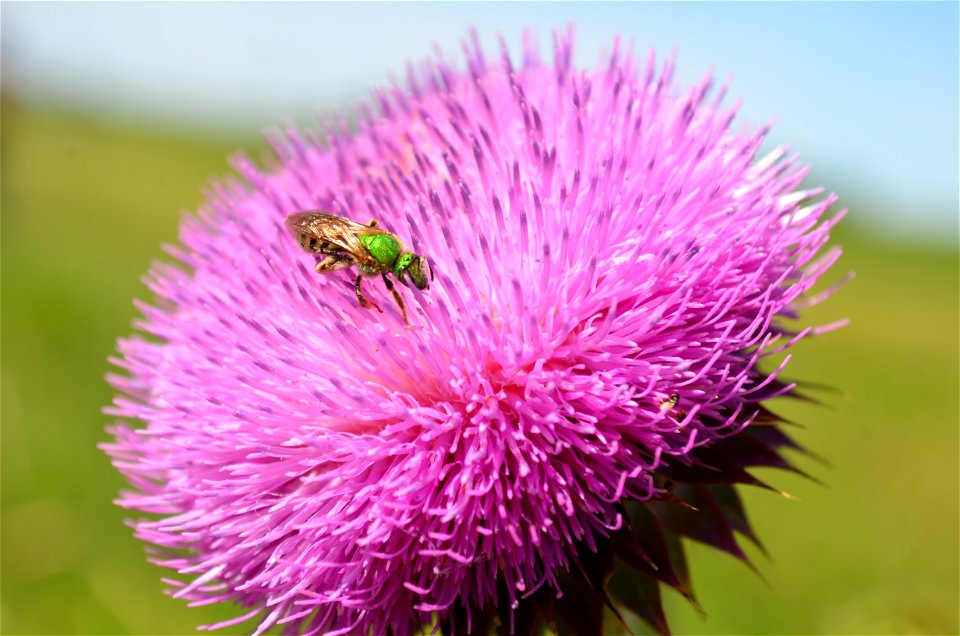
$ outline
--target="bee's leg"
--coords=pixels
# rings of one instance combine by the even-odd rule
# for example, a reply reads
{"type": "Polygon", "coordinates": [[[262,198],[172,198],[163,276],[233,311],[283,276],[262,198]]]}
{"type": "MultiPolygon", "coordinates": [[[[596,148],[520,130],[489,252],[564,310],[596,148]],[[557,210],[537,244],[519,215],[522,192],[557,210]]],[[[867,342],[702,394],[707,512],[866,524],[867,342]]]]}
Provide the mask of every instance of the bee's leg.
{"type": "Polygon", "coordinates": [[[356,295],[360,304],[365,308],[369,308],[371,307],[376,308],[381,314],[383,310],[375,303],[365,298],[362,293],[361,288],[362,275],[358,275],[356,279],[355,285],[356,295]]]}
{"type": "Polygon", "coordinates": [[[402,298],[391,281],[386,274],[381,274],[386,287],[393,295],[400,309],[404,319],[405,324],[410,325],[402,298]]]}
{"type": "Polygon", "coordinates": [[[368,223],[367,226],[371,228],[375,228],[379,226],[379,222],[375,219],[371,219],[368,223]]]}
{"type": "Polygon", "coordinates": [[[352,265],[352,261],[348,259],[343,259],[336,255],[328,255],[317,263],[315,269],[318,273],[325,273],[334,271],[348,267],[352,265]]]}

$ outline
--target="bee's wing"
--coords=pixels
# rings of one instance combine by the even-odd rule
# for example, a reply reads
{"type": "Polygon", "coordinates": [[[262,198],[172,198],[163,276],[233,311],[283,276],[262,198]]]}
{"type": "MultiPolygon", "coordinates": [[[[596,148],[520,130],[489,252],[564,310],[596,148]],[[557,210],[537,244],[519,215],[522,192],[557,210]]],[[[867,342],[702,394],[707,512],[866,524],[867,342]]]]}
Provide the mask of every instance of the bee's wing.
{"type": "Polygon", "coordinates": [[[312,236],[320,241],[332,244],[355,256],[366,254],[356,236],[371,228],[341,217],[320,212],[301,212],[287,216],[286,223],[291,232],[295,234],[302,233],[312,236]]]}

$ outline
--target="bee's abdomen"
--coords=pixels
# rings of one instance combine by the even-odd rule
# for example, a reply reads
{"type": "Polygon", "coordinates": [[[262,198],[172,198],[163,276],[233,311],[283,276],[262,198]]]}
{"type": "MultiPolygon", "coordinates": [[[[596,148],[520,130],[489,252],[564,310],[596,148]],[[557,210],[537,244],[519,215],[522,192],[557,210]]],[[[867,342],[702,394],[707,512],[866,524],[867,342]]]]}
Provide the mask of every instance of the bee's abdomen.
{"type": "Polygon", "coordinates": [[[298,237],[298,243],[302,249],[310,252],[321,253],[328,253],[334,250],[334,246],[311,235],[306,233],[301,233],[298,237]]]}

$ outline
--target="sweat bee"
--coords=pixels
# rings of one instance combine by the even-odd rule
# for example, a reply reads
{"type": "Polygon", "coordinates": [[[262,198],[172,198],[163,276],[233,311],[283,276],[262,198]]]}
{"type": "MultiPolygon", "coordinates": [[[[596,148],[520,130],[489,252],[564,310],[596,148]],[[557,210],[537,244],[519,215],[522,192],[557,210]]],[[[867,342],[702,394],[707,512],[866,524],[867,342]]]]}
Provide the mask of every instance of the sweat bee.
{"type": "Polygon", "coordinates": [[[304,211],[289,215],[284,223],[301,248],[309,252],[324,256],[317,262],[316,271],[322,273],[333,272],[357,264],[359,271],[355,283],[356,296],[361,306],[368,308],[373,307],[382,312],[379,306],[363,296],[361,289],[361,278],[381,275],[385,286],[393,295],[406,323],[409,324],[404,302],[387,274],[393,274],[400,282],[423,290],[429,287],[426,270],[433,279],[433,273],[424,257],[406,250],[396,235],[379,227],[379,223],[374,219],[363,225],[346,218],[319,211],[304,211]]]}
{"type": "Polygon", "coordinates": [[[680,396],[676,393],[673,393],[665,400],[660,404],[660,411],[665,412],[670,410],[676,406],[679,401],[680,396]]]}

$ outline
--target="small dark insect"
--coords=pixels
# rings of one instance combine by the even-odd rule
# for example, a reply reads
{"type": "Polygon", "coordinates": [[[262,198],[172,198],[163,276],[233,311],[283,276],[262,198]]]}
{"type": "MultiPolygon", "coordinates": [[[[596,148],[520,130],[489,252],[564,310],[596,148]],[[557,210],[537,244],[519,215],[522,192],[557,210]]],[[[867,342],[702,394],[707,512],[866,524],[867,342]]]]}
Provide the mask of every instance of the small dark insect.
{"type": "Polygon", "coordinates": [[[355,284],[356,295],[361,306],[366,308],[373,307],[382,312],[380,307],[363,296],[361,289],[361,278],[381,275],[385,285],[392,293],[402,313],[405,323],[409,324],[403,300],[388,276],[391,272],[402,284],[412,284],[422,291],[430,286],[424,269],[429,271],[432,280],[433,273],[425,259],[419,255],[405,250],[399,238],[391,232],[379,228],[378,221],[372,220],[365,226],[345,218],[320,211],[305,211],[289,215],[286,219],[286,224],[290,232],[303,250],[324,256],[316,265],[316,272],[326,273],[357,265],[359,270],[355,284]]]}
{"type": "Polygon", "coordinates": [[[669,396],[669,398],[661,403],[660,407],[660,411],[663,412],[667,411],[675,407],[679,400],[679,395],[676,393],[674,393],[669,396]]]}

